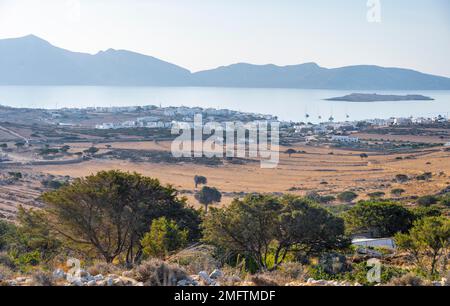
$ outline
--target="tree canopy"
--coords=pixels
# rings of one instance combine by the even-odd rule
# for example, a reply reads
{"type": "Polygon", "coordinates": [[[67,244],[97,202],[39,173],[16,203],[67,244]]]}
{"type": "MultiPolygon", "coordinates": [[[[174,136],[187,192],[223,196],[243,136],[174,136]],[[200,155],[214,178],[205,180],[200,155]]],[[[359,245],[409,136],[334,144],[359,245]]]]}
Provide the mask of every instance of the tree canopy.
{"type": "Polygon", "coordinates": [[[260,269],[276,269],[290,252],[296,255],[309,255],[346,246],[348,242],[344,235],[344,224],[343,220],[333,215],[326,210],[315,205],[307,199],[290,196],[281,198],[259,195],[252,195],[240,200],[236,199],[229,207],[220,209],[212,209],[204,222],[204,236],[205,240],[234,254],[240,254],[250,257],[260,269]]]}
{"type": "Polygon", "coordinates": [[[368,202],[361,202],[346,212],[345,217],[347,228],[351,233],[367,233],[374,237],[388,237],[392,236],[398,232],[406,232],[411,226],[414,219],[414,214],[407,209],[395,203],[387,202],[370,201],[368,202]]]}
{"type": "Polygon", "coordinates": [[[117,171],[104,171],[75,181],[71,184],[55,191],[44,194],[43,199],[47,205],[41,218],[50,226],[53,231],[71,247],[88,254],[93,253],[101,255],[107,262],[111,262],[119,256],[124,256],[129,263],[139,260],[142,254],[142,246],[140,242],[153,220],[162,217],[166,217],[176,222],[180,228],[189,229],[189,236],[190,240],[199,238],[198,226],[200,222],[198,213],[192,209],[187,207],[184,200],[178,198],[174,188],[162,186],[158,180],[142,176],[136,173],[128,173],[117,171]]]}

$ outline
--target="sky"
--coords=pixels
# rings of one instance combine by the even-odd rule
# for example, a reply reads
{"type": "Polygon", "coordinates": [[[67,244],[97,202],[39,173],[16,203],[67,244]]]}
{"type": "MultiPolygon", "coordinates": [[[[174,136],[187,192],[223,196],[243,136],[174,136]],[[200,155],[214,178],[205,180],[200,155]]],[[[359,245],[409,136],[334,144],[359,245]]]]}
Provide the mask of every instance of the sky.
{"type": "Polygon", "coordinates": [[[329,68],[362,64],[371,64],[390,67],[402,67],[450,77],[450,1],[444,0],[219,0],[0,0],[0,39],[34,34],[60,47],[74,51],[93,53],[111,48],[132,50],[168,61],[194,71],[209,69],[240,62],[286,65],[314,62],[329,68]]]}

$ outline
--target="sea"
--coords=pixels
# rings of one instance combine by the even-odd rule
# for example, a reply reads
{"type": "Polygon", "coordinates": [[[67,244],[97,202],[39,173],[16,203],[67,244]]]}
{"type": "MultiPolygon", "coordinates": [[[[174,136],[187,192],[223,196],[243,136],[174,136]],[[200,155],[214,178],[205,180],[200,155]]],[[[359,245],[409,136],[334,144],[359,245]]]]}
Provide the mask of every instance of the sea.
{"type": "Polygon", "coordinates": [[[384,119],[395,117],[434,117],[440,115],[448,117],[450,112],[450,91],[380,91],[296,89],[227,88],[203,87],[119,87],[97,86],[0,86],[0,105],[25,108],[43,108],[48,109],[125,106],[137,106],[152,105],[165,107],[172,106],[180,106],[228,109],[245,112],[275,115],[281,120],[299,122],[314,122],[327,121],[331,117],[336,121],[349,121],[380,118],[384,119]],[[418,94],[430,97],[435,101],[368,102],[350,102],[324,101],[328,98],[344,96],[355,92],[360,93],[394,94],[398,95],[411,94],[418,94]]]}

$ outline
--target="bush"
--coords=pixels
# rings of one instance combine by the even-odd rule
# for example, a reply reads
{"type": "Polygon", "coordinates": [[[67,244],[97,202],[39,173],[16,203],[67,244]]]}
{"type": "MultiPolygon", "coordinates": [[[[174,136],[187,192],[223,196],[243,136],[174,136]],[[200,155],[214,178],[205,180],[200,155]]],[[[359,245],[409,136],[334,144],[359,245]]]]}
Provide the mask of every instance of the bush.
{"type": "Polygon", "coordinates": [[[43,270],[39,270],[35,272],[34,272],[32,276],[33,284],[35,286],[43,286],[47,287],[50,286],[54,286],[55,282],[55,281],[51,272],[41,271],[43,270]]]}
{"type": "Polygon", "coordinates": [[[381,198],[385,196],[385,193],[383,192],[372,192],[374,193],[369,193],[368,196],[372,199],[376,199],[381,198]]]}
{"type": "Polygon", "coordinates": [[[392,195],[398,197],[402,195],[402,194],[406,192],[405,190],[400,188],[395,188],[397,189],[392,189],[391,192],[392,195]]]}
{"type": "Polygon", "coordinates": [[[14,272],[10,267],[0,264],[0,282],[4,280],[10,279],[14,276],[14,272]]]}
{"type": "Polygon", "coordinates": [[[88,272],[92,275],[96,275],[103,274],[101,275],[115,274],[119,274],[121,270],[119,267],[113,264],[109,264],[104,262],[95,262],[94,264],[87,268],[87,272],[88,272]]]}
{"type": "Polygon", "coordinates": [[[402,174],[397,174],[395,177],[395,181],[399,183],[404,183],[408,181],[409,179],[410,178],[406,175],[402,174]]]}
{"type": "Polygon", "coordinates": [[[145,286],[176,286],[178,281],[185,279],[188,277],[187,273],[177,265],[173,264],[169,264],[165,262],[158,259],[152,259],[147,261],[146,261],[134,269],[132,273],[134,278],[139,281],[144,283],[145,286]]]}
{"type": "Polygon", "coordinates": [[[408,273],[400,277],[394,278],[387,284],[390,286],[423,286],[424,284],[424,280],[412,273],[408,273]]]}
{"type": "Polygon", "coordinates": [[[438,202],[438,198],[434,196],[428,195],[426,196],[420,197],[417,201],[417,203],[419,206],[428,207],[437,203],[438,202]]]}
{"type": "Polygon", "coordinates": [[[355,193],[351,191],[346,191],[341,193],[337,196],[338,200],[344,203],[350,203],[358,197],[359,196],[355,193]]]}
{"type": "Polygon", "coordinates": [[[447,196],[442,197],[440,201],[440,205],[441,203],[442,205],[450,207],[450,195],[445,195],[447,196]]]}
{"type": "Polygon", "coordinates": [[[9,243],[13,241],[14,239],[14,235],[16,231],[16,228],[14,224],[1,220],[0,221],[0,251],[6,249],[9,243]]]}
{"type": "Polygon", "coordinates": [[[188,241],[188,230],[181,230],[175,221],[168,220],[164,217],[162,217],[153,221],[149,232],[145,234],[141,242],[144,254],[148,256],[152,256],[160,258],[164,258],[176,251],[186,246],[188,241]]]}

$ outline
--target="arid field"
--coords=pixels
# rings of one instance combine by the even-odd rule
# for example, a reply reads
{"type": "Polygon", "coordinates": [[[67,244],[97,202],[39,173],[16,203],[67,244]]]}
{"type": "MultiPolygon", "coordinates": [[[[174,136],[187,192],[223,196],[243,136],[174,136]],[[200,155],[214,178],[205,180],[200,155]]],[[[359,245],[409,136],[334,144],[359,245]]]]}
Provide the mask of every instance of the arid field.
{"type": "MultiPolygon", "coordinates": [[[[278,167],[274,169],[261,169],[259,162],[250,162],[238,165],[227,163],[217,166],[210,166],[187,163],[181,164],[137,162],[101,159],[95,159],[80,164],[33,166],[35,171],[56,175],[69,175],[73,177],[81,177],[103,170],[119,169],[139,173],[160,179],[163,183],[172,185],[183,192],[188,198],[190,203],[195,205],[196,202],[190,192],[194,190],[193,176],[202,175],[208,177],[208,185],[216,187],[225,193],[222,203],[229,203],[236,194],[256,192],[263,193],[283,193],[304,194],[313,190],[325,195],[333,195],[345,190],[354,190],[364,199],[369,192],[382,191],[388,195],[391,189],[400,187],[406,190],[405,195],[422,195],[435,193],[446,187],[450,180],[450,153],[440,149],[426,149],[400,154],[390,154],[372,153],[366,160],[359,157],[362,152],[300,145],[292,148],[306,153],[293,154],[290,158],[287,154],[281,153],[278,167]],[[410,181],[400,184],[393,181],[396,174],[405,174],[412,178],[410,181]],[[413,178],[427,172],[433,173],[432,179],[428,181],[419,181],[413,178]]],[[[170,142],[145,142],[133,143],[121,142],[111,144],[114,149],[124,149],[170,151],[170,142]]],[[[74,151],[88,148],[88,144],[69,144],[74,151]]],[[[280,148],[284,152],[287,148],[280,148]]]]}

